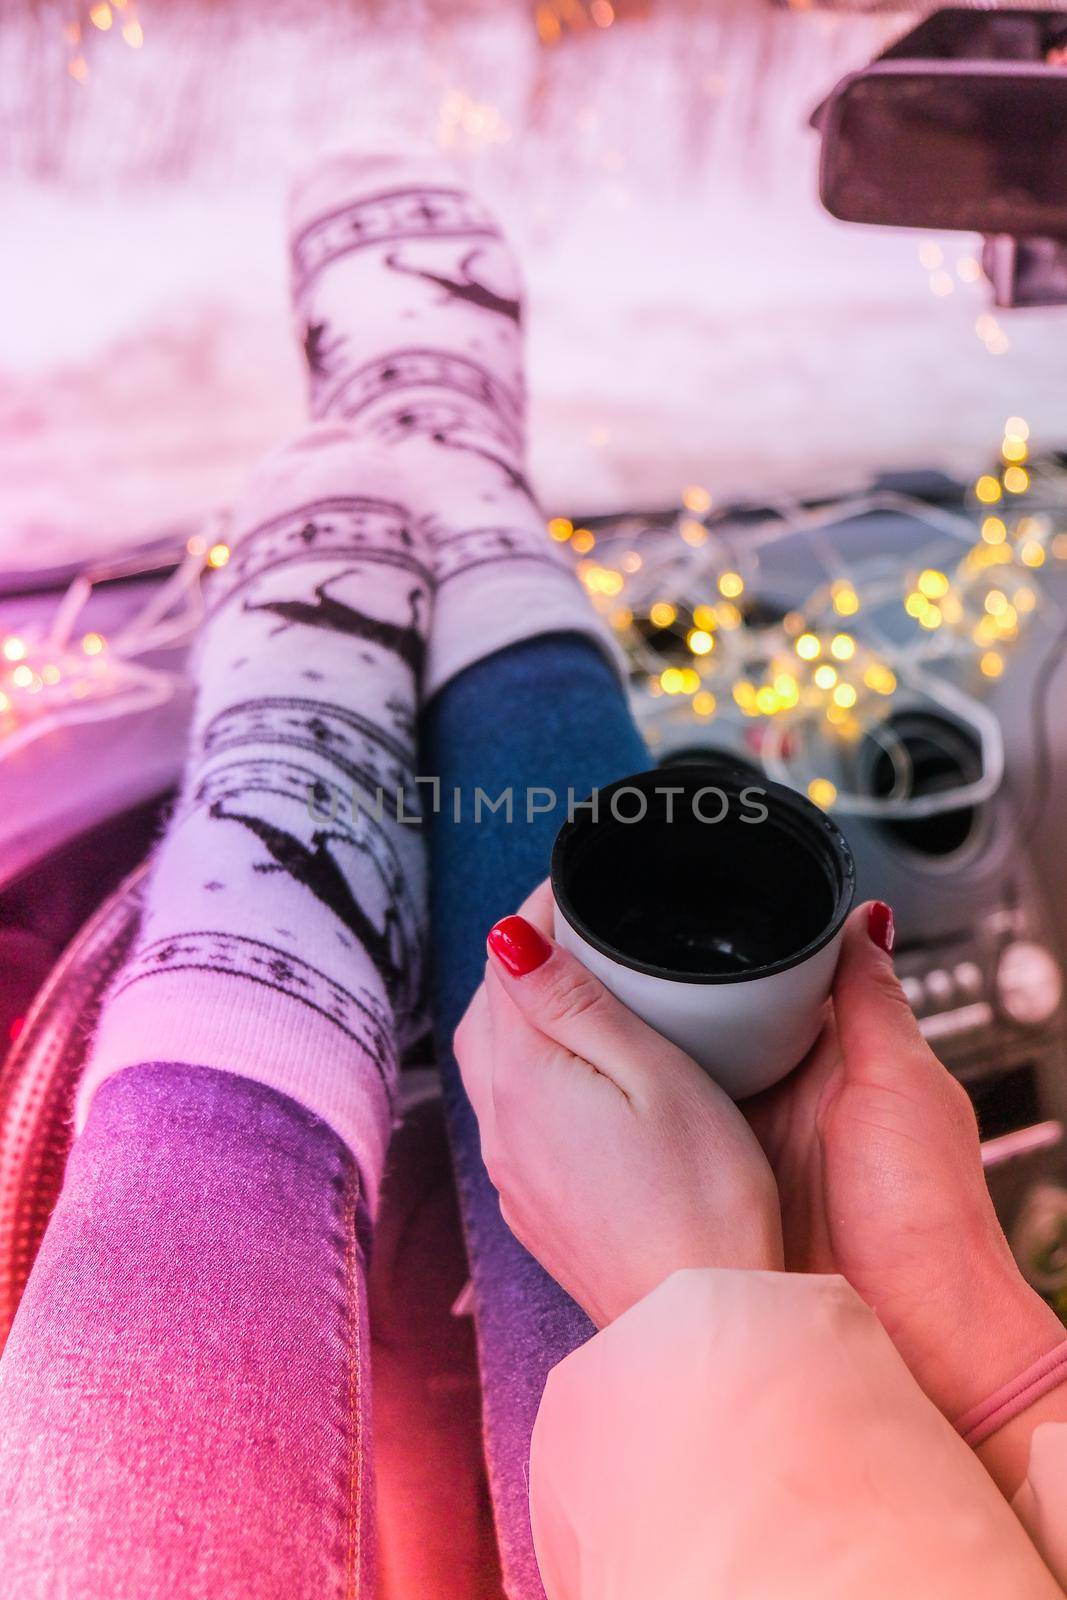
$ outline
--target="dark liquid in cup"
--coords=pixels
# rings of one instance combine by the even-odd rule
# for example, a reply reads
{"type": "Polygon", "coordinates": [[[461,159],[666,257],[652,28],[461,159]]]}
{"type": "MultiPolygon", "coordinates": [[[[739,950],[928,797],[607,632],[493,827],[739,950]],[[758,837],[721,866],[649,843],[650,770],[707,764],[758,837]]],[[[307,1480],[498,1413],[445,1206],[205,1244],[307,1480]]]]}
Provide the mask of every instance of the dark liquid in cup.
{"type": "MultiPolygon", "coordinates": [[[[628,964],[669,976],[727,980],[789,963],[829,936],[851,897],[853,870],[847,847],[837,828],[805,798],[744,771],[701,765],[642,774],[611,788],[638,789],[647,801],[646,815],[630,823],[612,817],[608,802],[612,790],[601,791],[599,820],[581,817],[561,831],[553,857],[553,885],[564,915],[597,947],[628,964]],[[657,787],[684,790],[671,799],[655,793],[657,787]],[[697,802],[706,822],[693,812],[693,796],[707,790],[697,802]]],[[[637,794],[618,795],[619,815],[637,816],[641,808],[637,794]]]]}

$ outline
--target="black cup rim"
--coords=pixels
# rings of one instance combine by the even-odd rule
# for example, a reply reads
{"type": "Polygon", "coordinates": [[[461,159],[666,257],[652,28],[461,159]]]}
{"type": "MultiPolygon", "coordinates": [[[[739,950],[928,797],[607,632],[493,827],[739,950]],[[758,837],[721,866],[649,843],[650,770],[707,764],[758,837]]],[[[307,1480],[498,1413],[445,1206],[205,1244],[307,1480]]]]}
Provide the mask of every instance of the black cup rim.
{"type": "Polygon", "coordinates": [[[758,788],[762,799],[790,819],[794,830],[807,838],[836,867],[838,886],[832,918],[818,935],[786,958],[741,972],[710,974],[685,972],[629,957],[595,933],[578,913],[562,881],[563,860],[574,834],[594,825],[587,816],[566,821],[557,833],[550,860],[550,882],[554,900],[565,920],[584,942],[615,964],[664,981],[691,984],[737,984],[769,978],[804,963],[832,941],[841,930],[854,902],[856,883],[855,862],[847,840],[833,819],[801,793],[731,761],[710,760],[700,763],[650,769],[617,780],[597,790],[600,804],[609,804],[612,794],[627,787],[653,793],[657,786],[677,785],[720,788],[739,797],[744,789],[758,788]]]}

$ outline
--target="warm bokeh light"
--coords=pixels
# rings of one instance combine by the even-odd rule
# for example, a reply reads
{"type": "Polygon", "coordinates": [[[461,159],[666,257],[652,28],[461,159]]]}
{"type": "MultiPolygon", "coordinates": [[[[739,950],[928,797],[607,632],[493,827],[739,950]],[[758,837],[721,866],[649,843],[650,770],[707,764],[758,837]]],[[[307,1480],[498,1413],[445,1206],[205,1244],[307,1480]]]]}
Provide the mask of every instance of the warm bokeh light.
{"type": "Polygon", "coordinates": [[[866,668],[864,674],[864,683],[875,692],[887,696],[895,692],[897,685],[896,674],[889,667],[882,663],[872,662],[866,668]]]}
{"type": "Polygon", "coordinates": [[[832,807],[837,797],[837,788],[830,779],[820,777],[812,779],[808,786],[808,796],[816,805],[825,810],[832,807]]]}
{"type": "Polygon", "coordinates": [[[660,685],[667,694],[684,694],[691,695],[700,689],[701,681],[698,673],[693,668],[678,668],[672,667],[664,670],[660,675],[660,685]]]}
{"type": "Polygon", "coordinates": [[[950,586],[948,577],[943,572],[933,569],[925,569],[920,575],[917,581],[917,587],[921,594],[931,600],[940,600],[948,591],[950,586]]]}
{"type": "Polygon", "coordinates": [[[851,584],[843,580],[834,583],[831,592],[833,608],[838,615],[849,616],[856,614],[860,608],[859,597],[851,584]]]}

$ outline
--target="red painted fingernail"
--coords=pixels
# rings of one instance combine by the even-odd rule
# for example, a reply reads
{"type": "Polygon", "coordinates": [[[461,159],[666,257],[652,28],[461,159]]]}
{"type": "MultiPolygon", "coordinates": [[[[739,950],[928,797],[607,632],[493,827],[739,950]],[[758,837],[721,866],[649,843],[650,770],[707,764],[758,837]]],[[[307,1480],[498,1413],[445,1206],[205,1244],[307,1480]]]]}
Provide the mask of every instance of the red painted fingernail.
{"type": "Polygon", "coordinates": [[[488,945],[491,952],[513,977],[522,977],[540,966],[551,956],[552,946],[532,924],[519,915],[510,915],[497,922],[488,933],[488,945]]]}
{"type": "Polygon", "coordinates": [[[871,904],[868,914],[868,932],[873,942],[887,954],[892,953],[895,941],[895,927],[893,914],[891,908],[883,902],[877,901],[871,904]]]}

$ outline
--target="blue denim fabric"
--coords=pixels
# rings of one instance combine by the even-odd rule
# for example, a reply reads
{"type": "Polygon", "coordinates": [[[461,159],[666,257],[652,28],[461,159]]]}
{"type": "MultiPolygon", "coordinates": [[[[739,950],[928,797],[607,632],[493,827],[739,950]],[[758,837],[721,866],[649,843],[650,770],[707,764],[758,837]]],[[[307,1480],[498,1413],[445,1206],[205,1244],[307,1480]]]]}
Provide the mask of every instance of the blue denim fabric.
{"type": "Polygon", "coordinates": [[[517,1600],[541,1600],[543,1592],[533,1553],[527,1498],[527,1466],[531,1432],[548,1371],[594,1331],[584,1315],[516,1241],[500,1217],[497,1198],[482,1165],[477,1126],[463,1090],[451,1047],[452,1034],[483,974],[486,933],[496,919],[514,910],[547,873],[553,837],[566,816],[568,787],[581,799],[593,788],[648,766],[648,753],[632,721],[622,687],[605,658],[586,637],[550,634],[509,648],[472,666],[442,690],[424,713],[420,771],[441,779],[441,809],[430,821],[431,951],[432,1004],[461,1206],[473,1279],[490,1481],[508,1593],[517,1600]],[[473,820],[473,792],[478,785],[494,800],[509,784],[514,790],[513,821],[501,810],[473,820]],[[525,790],[549,788],[560,798],[557,808],[526,821],[525,790]],[[454,792],[460,792],[460,821],[455,821],[454,792]]]}
{"type": "Polygon", "coordinates": [[[329,1128],[286,1097],[249,1080],[211,1069],[158,1062],[128,1069],[103,1085],[70,1158],[63,1190],[0,1362],[0,1594],[14,1600],[369,1600],[372,1556],[366,1299],[356,1171],[347,1150],[329,1128]]]}

